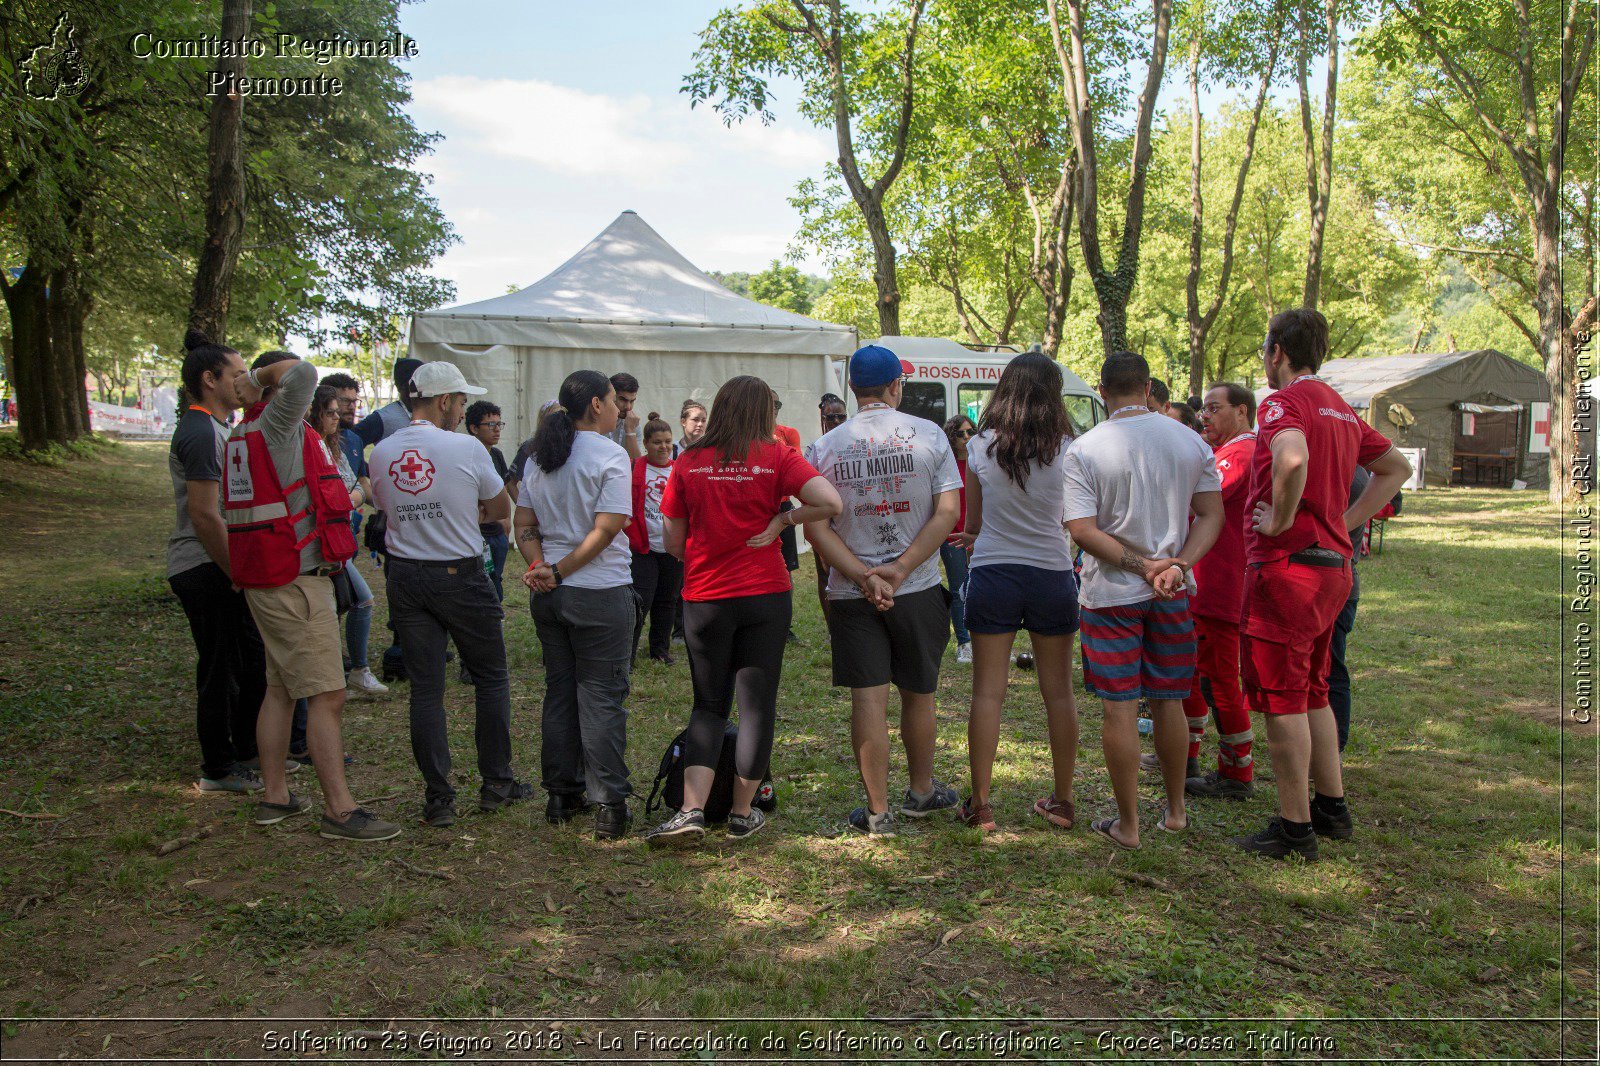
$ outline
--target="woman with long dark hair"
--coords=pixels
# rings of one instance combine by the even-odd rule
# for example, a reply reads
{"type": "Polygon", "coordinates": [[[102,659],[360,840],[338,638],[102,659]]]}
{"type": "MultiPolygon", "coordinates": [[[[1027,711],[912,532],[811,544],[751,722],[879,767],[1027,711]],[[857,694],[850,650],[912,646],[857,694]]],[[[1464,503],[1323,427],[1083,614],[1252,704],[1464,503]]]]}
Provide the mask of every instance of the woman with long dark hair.
{"type": "Polygon", "coordinates": [[[632,517],[631,469],[625,450],[606,436],[614,429],[619,414],[609,378],[597,371],[579,370],[566,377],[558,395],[559,407],[540,421],[522,477],[513,525],[515,541],[529,569],[522,579],[531,591],[530,608],[542,649],[546,680],[541,729],[543,786],[548,793],[547,820],[564,823],[594,805],[596,838],[611,839],[625,835],[630,819],[626,802],[631,791],[625,759],[626,710],[636,609],[627,543],[618,537],[632,517]]]}
{"type": "Polygon", "coordinates": [[[742,375],[725,383],[717,393],[705,433],[676,460],[662,503],[668,552],[685,559],[684,617],[694,695],[685,753],[683,808],[645,835],[654,844],[695,842],[703,837],[706,825],[703,807],[709,795],[735,697],[739,708],[735,787],[728,823],[729,838],[743,839],[762,829],[766,818],[751,803],[768,769],[775,728],[777,693],[792,608],[792,586],[777,542],[784,527],[833,518],[842,509],[837,491],[794,449],[776,439],[774,394],[764,380],[742,375]],[[802,505],[786,512],[779,508],[792,496],[802,505]]]}
{"type": "MultiPolygon", "coordinates": [[[[345,632],[350,663],[347,672],[347,687],[353,692],[381,695],[389,691],[371,675],[368,660],[369,637],[375,597],[352,559],[340,572],[348,578],[351,603],[345,617],[345,632]]],[[[320,384],[314,394],[307,421],[322,438],[350,495],[352,508],[359,508],[366,501],[358,479],[349,464],[341,444],[341,432],[337,407],[337,390],[320,384]]]]}
{"type": "Polygon", "coordinates": [[[962,809],[963,821],[986,832],[996,828],[989,793],[1013,644],[1018,630],[1028,630],[1046,714],[1055,778],[1055,791],[1034,804],[1034,811],[1054,825],[1069,829],[1075,821],[1072,786],[1078,736],[1078,722],[1071,681],[1072,636],[1078,629],[1077,589],[1064,519],[1064,455],[1074,433],[1062,400],[1063,378],[1058,364],[1040,352],[1019,354],[1006,367],[967,447],[965,529],[959,536],[971,553],[964,618],[973,638],[974,670],[969,730],[971,795],[962,809]]]}
{"type": "Polygon", "coordinates": [[[965,485],[969,440],[978,433],[976,424],[966,414],[959,414],[946,421],[943,428],[952,448],[963,485],[960,494],[960,515],[950,536],[940,548],[939,555],[944,566],[951,599],[949,611],[957,643],[957,663],[972,663],[971,636],[965,623],[965,587],[968,570],[968,550],[960,536],[965,527],[966,496],[965,485]]]}

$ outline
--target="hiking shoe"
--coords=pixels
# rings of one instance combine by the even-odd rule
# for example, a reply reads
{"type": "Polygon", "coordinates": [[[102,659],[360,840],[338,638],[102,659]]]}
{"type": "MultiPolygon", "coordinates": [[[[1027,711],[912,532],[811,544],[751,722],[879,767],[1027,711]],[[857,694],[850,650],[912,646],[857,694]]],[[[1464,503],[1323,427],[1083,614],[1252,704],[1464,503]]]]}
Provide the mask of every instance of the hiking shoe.
{"type": "Polygon", "coordinates": [[[631,825],[632,818],[626,802],[613,804],[601,804],[595,806],[594,837],[599,840],[620,839],[627,835],[631,825]]]}
{"type": "Polygon", "coordinates": [[[457,820],[457,812],[452,801],[446,800],[436,800],[426,802],[422,819],[423,824],[432,828],[447,828],[454,825],[457,820]]]}
{"type": "Polygon", "coordinates": [[[196,785],[202,793],[221,794],[229,793],[248,794],[261,791],[264,787],[259,777],[252,771],[236,763],[227,775],[219,778],[201,777],[196,785]]]}
{"type": "Polygon", "coordinates": [[[1219,772],[1213,770],[1199,776],[1192,776],[1186,779],[1185,795],[1201,798],[1218,798],[1242,801],[1253,796],[1255,789],[1252,781],[1243,781],[1222,776],[1219,772]]]}
{"type": "Polygon", "coordinates": [[[875,814],[870,812],[866,806],[858,806],[851,811],[847,819],[849,826],[861,834],[872,837],[894,837],[896,833],[893,812],[886,812],[875,814]]]}
{"type": "Polygon", "coordinates": [[[342,822],[335,820],[325,813],[322,818],[319,835],[326,838],[363,842],[389,840],[401,834],[401,826],[384,821],[362,808],[355,808],[342,822]]]}
{"type": "Polygon", "coordinates": [[[1236,838],[1233,842],[1247,852],[1271,858],[1283,859],[1297,854],[1307,861],[1316,861],[1318,857],[1318,844],[1315,832],[1310,832],[1301,837],[1290,836],[1286,831],[1283,820],[1280,816],[1275,816],[1269,820],[1265,829],[1253,835],[1236,838]]]}
{"type": "Polygon", "coordinates": [[[391,690],[374,676],[369,667],[349,670],[346,676],[346,689],[354,694],[374,697],[386,694],[391,690]]]}
{"type": "MultiPolygon", "coordinates": [[[[258,776],[260,772],[260,760],[258,756],[247,760],[242,761],[238,765],[258,776]]],[[[285,773],[297,773],[304,764],[296,759],[288,758],[285,765],[285,773]]]]}
{"type": "Polygon", "coordinates": [[[994,818],[991,805],[987,803],[974,806],[970,797],[962,805],[960,813],[961,820],[965,826],[979,829],[984,832],[993,832],[998,828],[994,818]]]}
{"type": "Polygon", "coordinates": [[[746,839],[760,831],[766,825],[767,820],[763,812],[756,808],[752,807],[751,812],[743,816],[730,813],[727,822],[727,835],[729,839],[738,840],[746,839]]]}
{"type": "Polygon", "coordinates": [[[551,824],[564,824],[590,809],[591,805],[584,795],[575,795],[551,793],[548,798],[546,809],[546,820],[551,824]]]}
{"type": "Polygon", "coordinates": [[[956,661],[960,664],[971,664],[973,660],[973,654],[971,642],[958,643],[956,661]]]}
{"type": "Polygon", "coordinates": [[[308,813],[312,805],[309,800],[298,796],[291,792],[288,803],[278,804],[258,800],[253,822],[261,827],[276,824],[288,818],[308,813]]]}
{"type": "Polygon", "coordinates": [[[959,796],[954,789],[935,779],[930,793],[924,797],[918,797],[908,789],[903,800],[900,813],[913,818],[921,818],[935,812],[954,809],[960,804],[959,796]]]}
{"type": "Polygon", "coordinates": [[[644,838],[651,846],[679,846],[690,845],[700,842],[705,835],[706,825],[703,811],[699,809],[678,811],[661,824],[645,832],[644,838]]]}
{"type": "Polygon", "coordinates": [[[480,798],[479,807],[482,812],[491,813],[531,797],[535,791],[530,785],[513,780],[510,784],[499,788],[485,785],[480,788],[480,798]]]}
{"type": "Polygon", "coordinates": [[[1311,806],[1311,818],[1314,834],[1336,840],[1347,840],[1353,836],[1353,820],[1347,804],[1339,814],[1326,813],[1313,802],[1311,806]]]}

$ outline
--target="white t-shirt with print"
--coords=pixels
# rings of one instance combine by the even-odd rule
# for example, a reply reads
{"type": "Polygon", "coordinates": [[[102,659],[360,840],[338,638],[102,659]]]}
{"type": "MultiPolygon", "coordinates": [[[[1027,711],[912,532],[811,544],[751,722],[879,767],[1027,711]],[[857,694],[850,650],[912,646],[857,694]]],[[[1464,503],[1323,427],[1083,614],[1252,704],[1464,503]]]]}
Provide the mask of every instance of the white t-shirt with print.
{"type": "Polygon", "coordinates": [[[661,501],[671,473],[671,466],[659,467],[646,460],[644,466],[644,518],[650,552],[665,552],[664,531],[664,518],[660,509],[661,501]]]}
{"type": "MultiPolygon", "coordinates": [[[[531,456],[524,466],[517,504],[531,509],[539,520],[544,559],[553,565],[574,550],[594,527],[596,514],[618,514],[632,518],[631,463],[624,449],[596,431],[577,431],[568,461],[552,473],[545,473],[531,456]]],[[[624,533],[619,533],[594,559],[563,579],[563,587],[606,589],[632,584],[631,553],[624,533]]]]}
{"type": "MultiPolygon", "coordinates": [[[[869,567],[889,562],[903,554],[932,515],[937,493],[960,490],[961,480],[952,450],[942,429],[933,422],[885,406],[867,408],[815,441],[810,450],[812,465],[837,488],[843,502],[843,512],[830,523],[854,556],[869,567]]],[[[902,596],[922,591],[941,583],[937,552],[910,574],[898,591],[902,596]]],[[[861,598],[861,591],[836,570],[829,576],[829,599],[861,598]]]]}
{"type": "Polygon", "coordinates": [[[1070,439],[1064,439],[1059,453],[1047,464],[1032,462],[1024,489],[1013,482],[988,450],[994,435],[987,430],[968,441],[967,471],[978,483],[982,498],[981,528],[974,544],[969,566],[1016,564],[1057,571],[1072,569],[1071,550],[1064,528],[1064,459],[1070,439]]]}
{"type": "MultiPolygon", "coordinates": [[[[1067,455],[1067,520],[1095,517],[1098,528],[1149,559],[1177,556],[1188,535],[1191,499],[1197,492],[1220,491],[1221,484],[1211,447],[1197,433],[1163,414],[1145,413],[1101,422],[1075,441],[1067,455]]],[[[1142,602],[1154,598],[1152,587],[1140,576],[1085,554],[1079,603],[1088,608],[1104,608],[1142,602]]],[[[1194,587],[1192,575],[1187,582],[1192,593],[1194,587]]]]}
{"type": "Polygon", "coordinates": [[[472,436],[446,431],[431,424],[414,422],[385,437],[372,451],[367,462],[375,506],[387,514],[386,546],[398,558],[425,561],[447,561],[481,556],[484,541],[479,528],[478,505],[504,491],[504,482],[496,470],[489,452],[472,436]]]}

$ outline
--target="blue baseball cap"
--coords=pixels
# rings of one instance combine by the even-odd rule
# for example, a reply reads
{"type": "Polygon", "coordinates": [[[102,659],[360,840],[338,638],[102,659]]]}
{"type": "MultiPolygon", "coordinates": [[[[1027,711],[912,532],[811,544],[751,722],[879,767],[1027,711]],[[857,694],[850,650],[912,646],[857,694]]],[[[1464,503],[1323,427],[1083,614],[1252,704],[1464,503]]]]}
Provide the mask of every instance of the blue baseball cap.
{"type": "Polygon", "coordinates": [[[849,384],[855,388],[874,388],[884,386],[904,376],[905,370],[899,357],[887,348],[875,344],[862,347],[851,356],[849,363],[849,384]]]}

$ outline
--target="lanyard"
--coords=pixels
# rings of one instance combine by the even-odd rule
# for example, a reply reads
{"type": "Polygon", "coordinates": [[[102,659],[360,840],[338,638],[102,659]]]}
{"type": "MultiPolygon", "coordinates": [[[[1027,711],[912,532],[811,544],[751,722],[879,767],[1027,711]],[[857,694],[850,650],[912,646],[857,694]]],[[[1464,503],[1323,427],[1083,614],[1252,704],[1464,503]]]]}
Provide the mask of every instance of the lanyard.
{"type": "Polygon", "coordinates": [[[858,408],[858,414],[877,409],[892,409],[888,404],[880,401],[876,401],[858,408]]]}
{"type": "Polygon", "coordinates": [[[1133,411],[1142,411],[1146,413],[1151,413],[1149,407],[1145,405],[1128,405],[1118,409],[1111,414],[1109,418],[1114,419],[1126,412],[1133,411]]]}
{"type": "Polygon", "coordinates": [[[1254,431],[1247,431],[1238,435],[1225,443],[1222,447],[1225,448],[1230,446],[1235,443],[1242,441],[1255,439],[1256,435],[1254,431]]]}

